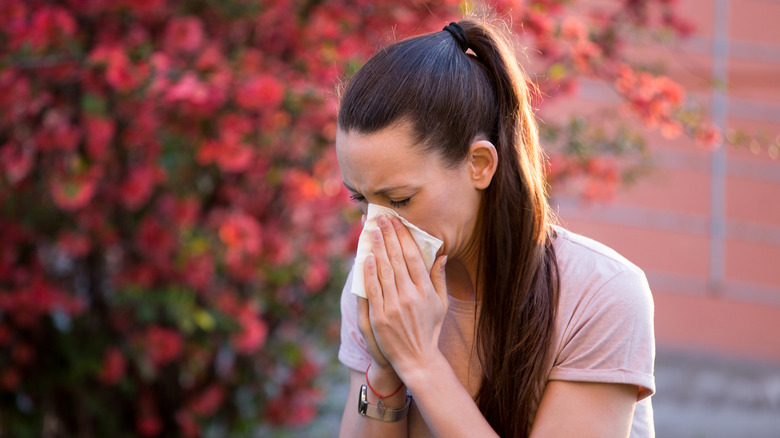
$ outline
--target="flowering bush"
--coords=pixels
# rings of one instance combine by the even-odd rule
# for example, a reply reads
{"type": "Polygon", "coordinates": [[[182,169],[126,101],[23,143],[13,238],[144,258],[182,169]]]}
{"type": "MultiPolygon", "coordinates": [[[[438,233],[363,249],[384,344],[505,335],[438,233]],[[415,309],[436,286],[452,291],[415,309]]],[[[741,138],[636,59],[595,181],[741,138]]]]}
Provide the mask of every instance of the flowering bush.
{"type": "MultiPolygon", "coordinates": [[[[436,30],[463,13],[456,0],[401,4],[390,1],[184,0],[6,0],[0,3],[0,400],[0,436],[245,436],[258,428],[307,424],[316,414],[321,395],[313,382],[323,363],[317,352],[337,342],[337,298],[355,238],[355,210],[348,207],[333,149],[337,80],[354,69],[394,31],[400,36],[436,30]]],[[[528,3],[501,0],[497,11],[511,14],[539,53],[530,68],[546,78],[540,87],[548,98],[571,89],[577,76],[587,75],[611,81],[631,112],[671,136],[692,128],[698,137],[712,143],[714,134],[695,124],[683,125],[677,116],[683,97],[682,89],[668,79],[637,71],[622,60],[624,35],[634,28],[685,33],[689,29],[665,1],[630,1],[617,11],[584,17],[566,15],[569,1],[539,0],[528,3]]],[[[618,151],[637,151],[641,141],[619,131],[613,139],[589,135],[590,123],[574,120],[567,125],[548,126],[545,139],[564,146],[551,156],[551,177],[556,181],[584,171],[596,182],[617,183],[622,171],[614,159],[618,151]]],[[[599,188],[583,192],[589,196],[602,196],[599,188]]]]}

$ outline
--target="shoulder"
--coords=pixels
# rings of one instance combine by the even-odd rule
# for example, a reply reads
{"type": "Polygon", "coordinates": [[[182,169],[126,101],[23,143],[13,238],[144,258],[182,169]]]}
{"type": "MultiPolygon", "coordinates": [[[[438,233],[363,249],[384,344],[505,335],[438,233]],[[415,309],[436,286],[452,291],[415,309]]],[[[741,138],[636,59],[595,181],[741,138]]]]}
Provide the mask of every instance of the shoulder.
{"type": "Polygon", "coordinates": [[[570,271],[569,274],[582,274],[583,269],[590,271],[597,270],[592,274],[607,275],[620,273],[627,271],[631,274],[644,276],[642,270],[610,247],[585,236],[570,231],[561,227],[554,227],[556,234],[554,246],[559,266],[562,270],[570,271]]]}
{"type": "Polygon", "coordinates": [[[589,238],[572,232],[561,227],[555,227],[556,237],[554,245],[560,278],[561,287],[560,291],[561,295],[560,299],[564,302],[568,299],[596,299],[595,295],[601,295],[602,300],[627,302],[634,301],[636,305],[652,306],[652,300],[644,271],[608,246],[589,238]]]}
{"type": "Polygon", "coordinates": [[[557,314],[558,332],[566,337],[566,342],[586,325],[595,329],[591,333],[610,336],[621,330],[625,330],[630,327],[626,334],[633,333],[643,337],[647,335],[651,336],[654,316],[654,305],[649,285],[642,270],[612,249],[596,241],[561,228],[556,228],[557,235],[555,245],[560,281],[557,314]]]}

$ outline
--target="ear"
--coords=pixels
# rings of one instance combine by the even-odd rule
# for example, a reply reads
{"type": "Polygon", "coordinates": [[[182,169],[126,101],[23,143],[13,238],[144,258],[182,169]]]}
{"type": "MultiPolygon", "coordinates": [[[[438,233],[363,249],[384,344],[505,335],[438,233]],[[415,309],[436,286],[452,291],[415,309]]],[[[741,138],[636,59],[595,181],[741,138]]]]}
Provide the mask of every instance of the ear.
{"type": "Polygon", "coordinates": [[[468,154],[468,164],[470,176],[476,189],[484,189],[489,186],[496,171],[497,165],[497,152],[495,146],[490,142],[486,140],[480,140],[475,142],[470,146],[468,154]]]}

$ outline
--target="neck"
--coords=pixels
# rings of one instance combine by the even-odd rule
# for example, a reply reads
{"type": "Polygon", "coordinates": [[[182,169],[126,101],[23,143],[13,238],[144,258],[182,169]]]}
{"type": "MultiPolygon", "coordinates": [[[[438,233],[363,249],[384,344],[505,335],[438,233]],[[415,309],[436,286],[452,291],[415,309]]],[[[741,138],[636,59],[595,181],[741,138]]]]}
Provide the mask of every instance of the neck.
{"type": "Polygon", "coordinates": [[[476,263],[469,263],[458,258],[454,258],[447,262],[446,271],[446,279],[448,290],[448,294],[454,298],[463,301],[475,301],[477,296],[476,291],[476,282],[477,274],[476,263]]]}

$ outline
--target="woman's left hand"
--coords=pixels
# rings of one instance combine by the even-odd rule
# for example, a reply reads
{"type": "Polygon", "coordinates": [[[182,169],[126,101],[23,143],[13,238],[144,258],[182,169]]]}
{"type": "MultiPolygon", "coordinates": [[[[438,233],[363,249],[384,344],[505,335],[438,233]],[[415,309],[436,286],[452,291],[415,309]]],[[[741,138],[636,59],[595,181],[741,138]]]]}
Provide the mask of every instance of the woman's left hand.
{"type": "Polygon", "coordinates": [[[417,245],[407,228],[396,218],[381,216],[377,220],[380,229],[372,235],[372,254],[367,257],[365,271],[366,292],[369,303],[369,320],[378,345],[397,373],[403,378],[405,372],[425,364],[438,350],[439,336],[449,302],[447,291],[445,273],[446,256],[439,257],[433,265],[430,275],[426,269],[417,245]]]}

